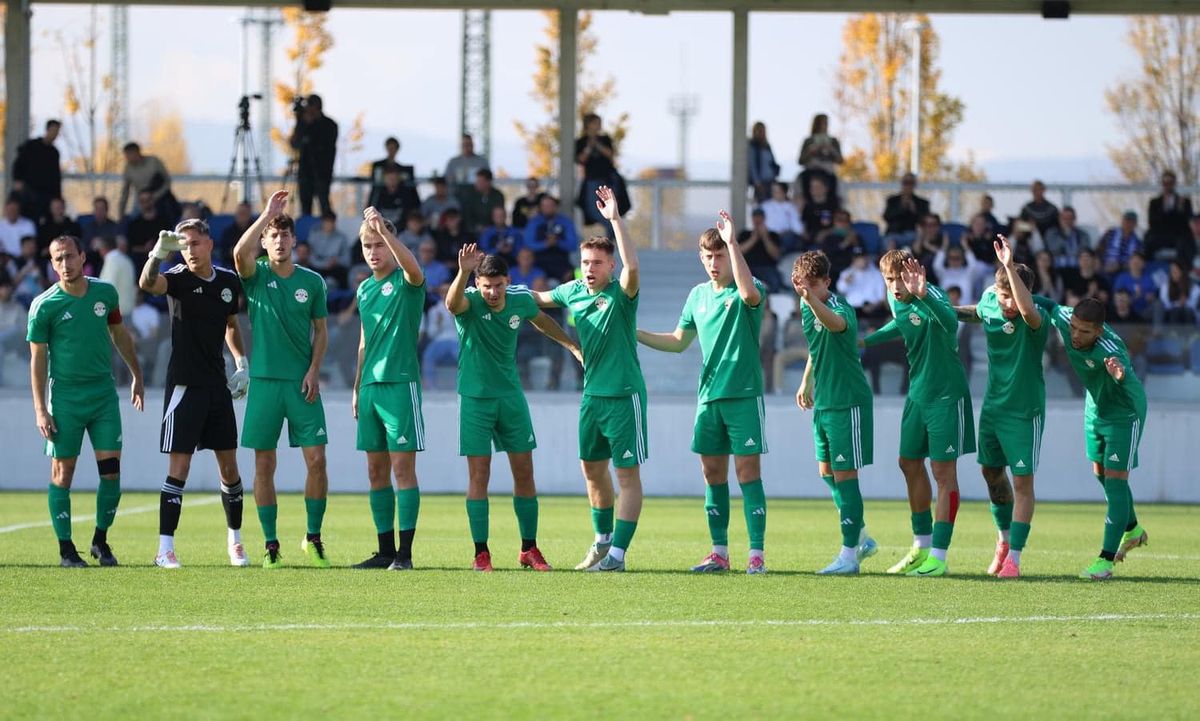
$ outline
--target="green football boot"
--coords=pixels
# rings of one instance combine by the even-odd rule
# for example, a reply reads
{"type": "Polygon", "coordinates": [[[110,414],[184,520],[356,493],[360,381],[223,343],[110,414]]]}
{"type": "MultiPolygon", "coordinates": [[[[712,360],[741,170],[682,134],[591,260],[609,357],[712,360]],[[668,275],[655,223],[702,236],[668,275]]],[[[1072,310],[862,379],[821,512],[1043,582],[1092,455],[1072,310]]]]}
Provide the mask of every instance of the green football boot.
{"type": "Polygon", "coordinates": [[[929,554],[920,566],[910,571],[905,575],[913,577],[926,577],[943,576],[948,574],[948,565],[946,561],[940,560],[929,554]]]}
{"type": "Polygon", "coordinates": [[[914,543],[907,555],[886,571],[890,574],[907,574],[921,566],[929,556],[929,548],[921,548],[918,544],[914,543]]]}
{"type": "Polygon", "coordinates": [[[1080,578],[1095,580],[1105,580],[1111,578],[1113,574],[1114,563],[1104,558],[1098,557],[1080,574],[1080,578]]]}

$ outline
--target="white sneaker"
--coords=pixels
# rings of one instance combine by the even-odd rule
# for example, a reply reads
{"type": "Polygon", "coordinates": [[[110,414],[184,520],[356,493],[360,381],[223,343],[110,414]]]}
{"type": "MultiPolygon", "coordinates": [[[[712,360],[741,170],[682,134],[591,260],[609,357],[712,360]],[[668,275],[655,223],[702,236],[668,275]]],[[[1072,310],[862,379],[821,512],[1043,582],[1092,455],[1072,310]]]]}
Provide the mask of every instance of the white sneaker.
{"type": "Polygon", "coordinates": [[[233,543],[228,545],[228,553],[231,565],[237,567],[244,567],[249,566],[249,561],[246,555],[244,547],[241,543],[233,543]]]}
{"type": "Polygon", "coordinates": [[[178,569],[182,567],[173,550],[168,550],[170,551],[156,555],[155,561],[155,565],[162,568],[178,569]]]}
{"type": "Polygon", "coordinates": [[[576,565],[575,570],[583,570],[587,571],[598,570],[597,567],[602,559],[606,557],[612,544],[594,544],[590,548],[582,561],[576,565]]]}

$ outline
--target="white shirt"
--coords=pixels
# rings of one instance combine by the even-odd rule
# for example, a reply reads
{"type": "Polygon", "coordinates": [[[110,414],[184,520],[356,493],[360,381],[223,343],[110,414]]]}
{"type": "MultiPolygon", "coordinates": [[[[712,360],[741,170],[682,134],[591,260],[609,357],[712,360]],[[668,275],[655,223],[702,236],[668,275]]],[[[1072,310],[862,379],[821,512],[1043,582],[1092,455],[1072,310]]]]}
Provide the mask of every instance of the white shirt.
{"type": "Polygon", "coordinates": [[[797,234],[803,234],[803,225],[795,205],[788,201],[765,200],[760,206],[764,213],[765,224],[769,230],[778,233],[791,232],[797,234]]]}
{"type": "Polygon", "coordinates": [[[136,273],[132,260],[119,250],[115,249],[104,256],[103,262],[99,278],[116,286],[119,298],[119,309],[123,317],[132,313],[136,299],[137,291],[136,273]]]}
{"type": "Polygon", "coordinates": [[[158,330],[160,323],[160,313],[154,306],[144,303],[134,308],[130,317],[130,321],[138,338],[142,339],[150,337],[158,330]]]}
{"type": "Polygon", "coordinates": [[[979,275],[975,266],[979,263],[968,245],[962,244],[962,248],[966,265],[952,269],[946,265],[946,249],[939,250],[935,256],[932,265],[938,279],[938,284],[943,290],[956,286],[961,290],[961,304],[966,305],[974,304],[978,299],[975,293],[976,280],[979,275]]]}
{"type": "Polygon", "coordinates": [[[873,265],[869,263],[859,270],[853,266],[842,271],[837,282],[837,290],[847,301],[852,307],[859,308],[867,304],[879,303],[884,300],[886,292],[886,284],[880,271],[873,265]]]}
{"type": "Polygon", "coordinates": [[[30,219],[19,216],[15,222],[9,222],[6,218],[0,217],[0,252],[4,252],[15,258],[19,256],[22,238],[33,236],[36,237],[37,233],[36,225],[30,219]]]}

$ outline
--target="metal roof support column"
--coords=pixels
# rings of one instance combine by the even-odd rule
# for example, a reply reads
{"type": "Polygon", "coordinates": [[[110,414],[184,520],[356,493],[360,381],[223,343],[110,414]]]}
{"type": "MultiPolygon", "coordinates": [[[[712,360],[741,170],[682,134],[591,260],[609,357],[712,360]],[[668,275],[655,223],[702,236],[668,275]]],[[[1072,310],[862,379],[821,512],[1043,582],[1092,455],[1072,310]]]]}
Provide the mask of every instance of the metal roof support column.
{"type": "Polygon", "coordinates": [[[559,10],[559,127],[559,152],[558,185],[562,212],[571,216],[574,207],[575,189],[575,166],[574,147],[577,109],[576,96],[578,7],[568,6],[559,10]]]}
{"type": "Polygon", "coordinates": [[[731,192],[730,211],[738,230],[748,224],[747,207],[748,149],[747,137],[748,69],[748,11],[744,8],[733,10],[732,77],[732,95],[730,106],[732,110],[731,133],[731,192]]]}
{"type": "Polygon", "coordinates": [[[5,15],[5,57],[6,95],[4,145],[4,170],[10,175],[18,146],[28,138],[30,133],[31,55],[31,13],[29,0],[10,0],[5,15]]]}

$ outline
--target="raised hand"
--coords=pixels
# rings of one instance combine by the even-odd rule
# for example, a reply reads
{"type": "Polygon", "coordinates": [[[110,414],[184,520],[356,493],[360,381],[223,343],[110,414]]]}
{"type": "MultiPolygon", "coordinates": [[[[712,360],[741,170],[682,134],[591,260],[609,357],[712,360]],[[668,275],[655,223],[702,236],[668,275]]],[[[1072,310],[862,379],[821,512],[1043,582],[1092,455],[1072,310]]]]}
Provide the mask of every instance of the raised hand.
{"type": "Polygon", "coordinates": [[[599,211],[604,218],[609,221],[615,221],[619,215],[615,195],[611,189],[607,186],[600,186],[596,192],[597,199],[596,206],[599,211]]]}
{"type": "Polygon", "coordinates": [[[477,270],[485,254],[479,249],[477,244],[471,243],[461,247],[458,254],[459,268],[464,272],[469,274],[477,270]]]}
{"type": "Polygon", "coordinates": [[[1013,251],[1010,243],[1006,237],[1002,235],[997,235],[997,239],[993,244],[996,256],[1001,265],[1006,268],[1012,265],[1013,261],[1013,251]]]}
{"type": "Polygon", "coordinates": [[[382,236],[385,229],[382,216],[378,210],[372,206],[364,209],[363,213],[364,219],[372,231],[382,236]]]}
{"type": "Polygon", "coordinates": [[[1119,359],[1114,356],[1105,359],[1105,368],[1111,377],[1118,382],[1122,382],[1125,376],[1125,368],[1119,359]]]}
{"type": "Polygon", "coordinates": [[[902,283],[911,294],[919,298],[925,298],[927,287],[926,272],[924,267],[914,258],[910,258],[905,260],[900,274],[902,283]]]}
{"type": "Polygon", "coordinates": [[[285,190],[278,190],[271,195],[268,201],[266,212],[267,218],[273,218],[283,214],[287,204],[289,192],[285,190]]]}
{"type": "Polygon", "coordinates": [[[718,214],[719,218],[717,225],[717,229],[722,241],[728,245],[734,242],[733,223],[731,216],[724,210],[720,210],[718,214]]]}

